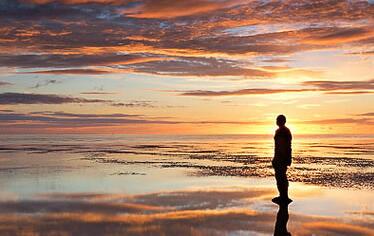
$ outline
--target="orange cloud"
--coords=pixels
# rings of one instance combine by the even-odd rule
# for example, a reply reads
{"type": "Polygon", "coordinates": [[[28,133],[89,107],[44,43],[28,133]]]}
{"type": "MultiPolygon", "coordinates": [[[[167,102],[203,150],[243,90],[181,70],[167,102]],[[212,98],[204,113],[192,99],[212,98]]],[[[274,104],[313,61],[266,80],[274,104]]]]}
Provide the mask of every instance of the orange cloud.
{"type": "Polygon", "coordinates": [[[237,5],[242,3],[245,1],[237,0],[227,0],[216,2],[217,1],[199,0],[180,1],[170,0],[147,0],[142,4],[133,8],[120,11],[127,16],[138,18],[154,18],[165,19],[179,17],[188,16],[192,15],[205,13],[237,5]]]}
{"type": "Polygon", "coordinates": [[[327,28],[325,31],[315,32],[315,34],[312,34],[304,39],[303,42],[314,44],[327,44],[332,45],[351,42],[366,39],[374,36],[374,30],[370,28],[359,28],[351,27],[349,28],[330,28],[332,29],[327,28]]]}
{"type": "Polygon", "coordinates": [[[303,224],[304,227],[311,232],[316,233],[314,232],[319,232],[324,235],[358,235],[367,236],[374,235],[374,230],[365,227],[347,224],[342,223],[328,222],[309,222],[311,223],[307,223],[303,224]]]}

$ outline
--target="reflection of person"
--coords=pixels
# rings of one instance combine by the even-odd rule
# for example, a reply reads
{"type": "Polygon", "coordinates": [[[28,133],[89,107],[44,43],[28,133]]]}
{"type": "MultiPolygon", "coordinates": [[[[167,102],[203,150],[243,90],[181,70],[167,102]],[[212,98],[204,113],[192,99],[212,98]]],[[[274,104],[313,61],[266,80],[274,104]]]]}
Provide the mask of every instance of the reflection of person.
{"type": "Polygon", "coordinates": [[[276,122],[279,127],[276,131],[274,138],[275,145],[274,156],[272,161],[272,165],[275,171],[275,176],[279,193],[279,196],[273,199],[273,202],[278,203],[280,202],[289,203],[293,201],[288,197],[288,189],[287,168],[291,165],[292,159],[292,153],[291,144],[292,136],[290,131],[285,125],[286,121],[286,117],[283,115],[279,115],[276,120],[276,122]]]}
{"type": "Polygon", "coordinates": [[[280,204],[276,219],[275,227],[274,232],[274,236],[291,236],[291,232],[290,234],[287,229],[287,225],[289,217],[288,208],[288,204],[280,204]]]}

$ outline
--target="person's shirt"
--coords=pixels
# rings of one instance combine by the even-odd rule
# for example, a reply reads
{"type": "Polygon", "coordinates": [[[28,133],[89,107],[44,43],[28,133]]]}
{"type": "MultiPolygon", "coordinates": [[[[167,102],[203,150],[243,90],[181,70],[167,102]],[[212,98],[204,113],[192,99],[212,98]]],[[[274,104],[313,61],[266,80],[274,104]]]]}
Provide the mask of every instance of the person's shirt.
{"type": "Polygon", "coordinates": [[[276,130],[274,138],[275,144],[274,160],[278,163],[284,164],[289,166],[291,163],[292,154],[292,150],[291,146],[292,136],[290,131],[287,127],[283,126],[284,127],[281,127],[276,130]]]}

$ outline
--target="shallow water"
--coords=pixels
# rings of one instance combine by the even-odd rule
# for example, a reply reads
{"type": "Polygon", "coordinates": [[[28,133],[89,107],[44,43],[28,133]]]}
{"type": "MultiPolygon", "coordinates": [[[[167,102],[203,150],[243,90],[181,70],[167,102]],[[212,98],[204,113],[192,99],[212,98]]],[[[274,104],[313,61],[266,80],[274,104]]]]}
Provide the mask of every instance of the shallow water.
{"type": "MultiPolygon", "coordinates": [[[[93,232],[99,235],[159,235],[163,233],[170,235],[273,235],[278,207],[269,200],[276,195],[270,162],[273,150],[272,136],[233,136],[158,136],[94,135],[16,136],[0,136],[0,226],[0,234],[35,234],[43,232],[47,235],[89,235],[93,232]]],[[[289,172],[290,194],[294,201],[289,207],[288,230],[294,235],[374,235],[374,206],[372,202],[374,194],[374,136],[301,136],[294,138],[293,146],[294,160],[289,172]]],[[[283,210],[277,215],[285,215],[283,210]]]]}

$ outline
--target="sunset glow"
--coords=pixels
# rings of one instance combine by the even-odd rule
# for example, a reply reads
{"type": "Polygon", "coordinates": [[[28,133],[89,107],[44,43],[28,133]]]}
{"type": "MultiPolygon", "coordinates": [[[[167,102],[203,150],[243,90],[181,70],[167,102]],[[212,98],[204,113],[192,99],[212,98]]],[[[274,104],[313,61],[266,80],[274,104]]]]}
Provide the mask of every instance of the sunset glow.
{"type": "Polygon", "coordinates": [[[288,116],[290,126],[295,134],[372,134],[374,126],[374,59],[374,5],[372,1],[363,0],[351,1],[276,1],[230,0],[216,1],[204,0],[182,1],[161,0],[149,1],[117,0],[4,0],[0,6],[0,133],[104,133],[149,134],[268,134],[274,131],[274,119],[279,113],[288,116]]]}

